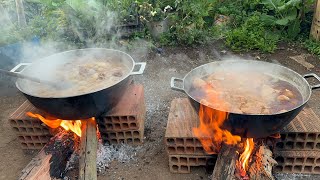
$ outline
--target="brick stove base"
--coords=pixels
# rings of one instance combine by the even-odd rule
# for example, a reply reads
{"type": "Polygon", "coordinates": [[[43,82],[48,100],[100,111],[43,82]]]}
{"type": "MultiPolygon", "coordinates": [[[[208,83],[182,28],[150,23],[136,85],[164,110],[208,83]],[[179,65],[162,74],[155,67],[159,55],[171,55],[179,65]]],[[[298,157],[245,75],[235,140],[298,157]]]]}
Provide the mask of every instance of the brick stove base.
{"type": "Polygon", "coordinates": [[[275,155],[275,159],[278,163],[278,165],[274,168],[274,172],[295,173],[317,174],[320,174],[320,151],[304,151],[298,150],[300,151],[281,151],[275,152],[274,157],[275,155]]]}
{"type": "Polygon", "coordinates": [[[37,109],[28,101],[26,101],[10,116],[9,120],[10,126],[11,124],[12,129],[16,134],[19,141],[22,149],[41,149],[49,140],[52,136],[50,132],[50,129],[39,120],[37,119],[32,118],[26,115],[26,112],[30,111],[36,113],[42,114],[44,113],[37,109]]]}
{"type": "Polygon", "coordinates": [[[169,162],[170,172],[175,173],[190,173],[191,171],[191,167],[199,166],[203,166],[214,165],[214,163],[216,160],[216,156],[198,155],[169,155],[169,162]]]}
{"type": "MultiPolygon", "coordinates": [[[[98,125],[101,135],[102,141],[114,144],[121,143],[126,143],[136,145],[142,144],[144,137],[144,126],[146,111],[144,97],[144,90],[142,85],[136,84],[131,84],[127,91],[116,106],[111,111],[100,118],[97,118],[98,125]]],[[[51,129],[39,120],[30,117],[26,115],[26,112],[31,112],[44,115],[45,113],[34,107],[29,101],[25,101],[9,118],[9,122],[19,141],[22,149],[41,149],[49,140],[52,136],[51,129]]]]}
{"type": "Polygon", "coordinates": [[[215,154],[214,156],[206,154],[200,142],[193,133],[192,128],[199,126],[198,116],[187,98],[177,98],[172,101],[168,118],[165,136],[165,142],[166,150],[169,156],[169,161],[170,171],[173,173],[191,173],[191,167],[198,166],[204,166],[207,164],[207,160],[211,160],[216,158],[215,154]]]}
{"type": "MultiPolygon", "coordinates": [[[[297,173],[320,174],[320,118],[314,113],[310,107],[306,106],[294,120],[280,132],[281,137],[274,148],[273,153],[279,164],[274,169],[274,173],[297,173]]],[[[190,173],[190,166],[201,166],[205,163],[197,163],[189,164],[188,158],[209,158],[210,156],[205,153],[200,143],[192,132],[192,127],[198,127],[199,123],[197,112],[195,112],[187,98],[177,98],[172,101],[170,109],[165,137],[165,142],[166,150],[169,156],[169,161],[170,171],[176,173],[190,173]],[[185,162],[183,165],[179,162],[182,156],[185,162]]]]}
{"type": "Polygon", "coordinates": [[[145,101],[144,94],[144,89],[142,85],[131,85],[116,106],[109,113],[98,119],[98,125],[103,141],[112,144],[125,143],[134,145],[138,145],[143,143],[144,135],[144,125],[146,113],[145,101]]]}
{"type": "Polygon", "coordinates": [[[280,132],[281,134],[281,141],[276,144],[276,150],[319,150],[320,152],[320,121],[319,117],[315,114],[309,106],[306,106],[294,120],[280,132]]]}

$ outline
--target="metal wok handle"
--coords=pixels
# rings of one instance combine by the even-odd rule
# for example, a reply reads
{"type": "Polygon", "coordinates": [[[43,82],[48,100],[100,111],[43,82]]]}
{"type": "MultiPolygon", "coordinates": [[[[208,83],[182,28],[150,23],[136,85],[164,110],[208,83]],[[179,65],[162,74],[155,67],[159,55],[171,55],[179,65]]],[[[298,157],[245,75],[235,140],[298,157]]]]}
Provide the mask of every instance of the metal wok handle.
{"type": "MultiPolygon", "coordinates": [[[[312,77],[316,79],[320,82],[320,78],[319,76],[314,73],[309,73],[311,74],[306,74],[302,77],[307,78],[312,77]]],[[[311,89],[315,89],[320,88],[320,83],[319,84],[313,85],[312,84],[311,89]]]]}
{"type": "Polygon", "coordinates": [[[179,78],[173,77],[171,79],[171,84],[170,82],[171,89],[177,90],[180,91],[185,92],[184,88],[182,87],[183,88],[175,86],[176,83],[178,82],[182,82],[183,85],[184,80],[179,78]]]}
{"type": "Polygon", "coordinates": [[[14,67],[14,68],[10,70],[10,72],[17,73],[19,73],[24,70],[25,67],[30,65],[32,63],[19,63],[19,64],[14,67]],[[21,67],[24,66],[23,69],[17,72],[15,71],[17,70],[21,67]]]}
{"type": "Polygon", "coordinates": [[[144,70],[146,66],[146,62],[137,62],[139,63],[135,63],[134,67],[139,66],[140,66],[139,70],[137,71],[135,71],[131,72],[131,75],[138,75],[143,74],[144,70]]]}

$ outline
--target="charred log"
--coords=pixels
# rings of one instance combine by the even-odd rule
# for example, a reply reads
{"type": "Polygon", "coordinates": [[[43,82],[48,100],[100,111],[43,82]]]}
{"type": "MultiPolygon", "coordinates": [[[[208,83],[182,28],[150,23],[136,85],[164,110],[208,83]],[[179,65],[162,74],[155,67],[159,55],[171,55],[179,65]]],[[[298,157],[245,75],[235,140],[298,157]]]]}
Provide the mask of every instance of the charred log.
{"type": "Polygon", "coordinates": [[[259,143],[259,145],[254,153],[253,153],[250,165],[246,175],[244,177],[243,175],[237,166],[238,166],[239,152],[238,154],[239,146],[229,146],[223,145],[217,159],[212,176],[212,180],[222,180],[226,179],[231,180],[243,180],[247,179],[254,180],[274,180],[272,173],[272,167],[278,163],[272,158],[272,152],[269,147],[263,144],[259,143]]]}
{"type": "Polygon", "coordinates": [[[76,143],[78,139],[72,132],[60,131],[60,132],[50,139],[50,140],[41,150],[36,157],[32,159],[30,163],[22,170],[22,175],[18,178],[21,180],[40,180],[45,179],[60,178],[64,177],[66,165],[69,160],[71,155],[74,151],[76,143]]]}
{"type": "Polygon", "coordinates": [[[236,162],[238,158],[237,147],[238,146],[232,146],[222,145],[222,147],[218,156],[215,166],[212,176],[212,180],[221,180],[225,179],[232,180],[236,180],[235,174],[236,166],[236,162]]]}
{"type": "Polygon", "coordinates": [[[261,145],[258,150],[255,154],[253,158],[255,159],[249,169],[250,179],[255,180],[274,180],[274,178],[272,174],[272,167],[275,165],[277,165],[277,163],[272,157],[272,153],[270,149],[266,146],[265,145],[261,145]]]}

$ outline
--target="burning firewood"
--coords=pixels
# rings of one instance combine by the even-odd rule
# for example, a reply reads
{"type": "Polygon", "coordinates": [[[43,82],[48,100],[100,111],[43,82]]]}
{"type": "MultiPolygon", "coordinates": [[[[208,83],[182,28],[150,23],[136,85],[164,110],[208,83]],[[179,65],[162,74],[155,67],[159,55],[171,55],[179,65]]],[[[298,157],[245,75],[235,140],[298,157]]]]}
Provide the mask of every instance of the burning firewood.
{"type": "Polygon", "coordinates": [[[212,176],[212,180],[222,180],[226,179],[231,180],[274,180],[272,173],[272,167],[278,163],[272,158],[272,153],[270,149],[266,146],[262,144],[262,145],[257,148],[258,150],[252,155],[250,167],[248,171],[245,175],[242,173],[238,163],[239,155],[238,151],[240,147],[238,146],[231,146],[223,145],[217,159],[214,170],[212,176]]]}
{"type": "Polygon", "coordinates": [[[22,173],[18,180],[43,180],[63,177],[65,170],[66,165],[69,159],[75,148],[78,138],[71,132],[67,132],[63,130],[58,133],[52,138],[50,140],[42,149],[37,156],[33,158],[29,164],[22,170],[22,173]]]}
{"type": "Polygon", "coordinates": [[[226,179],[231,180],[236,180],[235,174],[236,166],[236,162],[238,158],[238,155],[237,151],[238,147],[236,146],[232,146],[222,145],[222,147],[218,156],[215,166],[212,176],[212,180],[222,180],[226,179]]]}
{"type": "Polygon", "coordinates": [[[80,142],[80,148],[77,142],[79,141],[79,137],[75,133],[62,130],[55,135],[45,146],[39,153],[23,170],[19,180],[44,180],[48,179],[62,178],[66,174],[65,169],[71,155],[72,154],[79,151],[79,180],[96,180],[97,178],[96,157],[97,159],[97,141],[96,126],[96,122],[94,118],[92,118],[82,121],[81,131],[77,133],[81,135],[80,142]]]}
{"type": "Polygon", "coordinates": [[[272,167],[276,165],[277,165],[277,163],[272,157],[272,153],[270,149],[267,146],[263,145],[261,146],[260,146],[258,151],[256,152],[255,156],[255,160],[252,165],[251,165],[249,170],[250,178],[250,179],[259,180],[274,180],[274,178],[272,174],[272,167]]]}

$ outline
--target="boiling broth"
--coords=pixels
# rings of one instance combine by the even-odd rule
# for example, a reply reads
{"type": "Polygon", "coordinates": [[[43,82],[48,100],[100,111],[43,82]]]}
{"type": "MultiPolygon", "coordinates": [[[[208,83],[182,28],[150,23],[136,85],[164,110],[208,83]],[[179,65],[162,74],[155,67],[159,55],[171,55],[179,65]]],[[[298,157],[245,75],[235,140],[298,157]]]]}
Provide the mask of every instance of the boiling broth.
{"type": "Polygon", "coordinates": [[[89,60],[83,61],[80,63],[75,60],[67,63],[55,71],[55,82],[66,82],[71,86],[67,88],[55,88],[49,85],[35,83],[33,82],[28,82],[29,92],[30,91],[40,97],[60,97],[75,96],[81,94],[85,94],[90,92],[94,92],[101,89],[109,87],[117,83],[121,80],[129,73],[130,69],[122,63],[118,63],[111,60],[99,59],[92,59],[91,61],[89,60]]]}
{"type": "Polygon", "coordinates": [[[191,96],[195,98],[199,102],[212,108],[228,112],[243,114],[272,114],[286,112],[295,108],[303,103],[303,98],[298,89],[291,84],[285,81],[269,75],[257,72],[216,72],[202,78],[196,78],[193,80],[192,87],[189,92],[191,96]]]}

